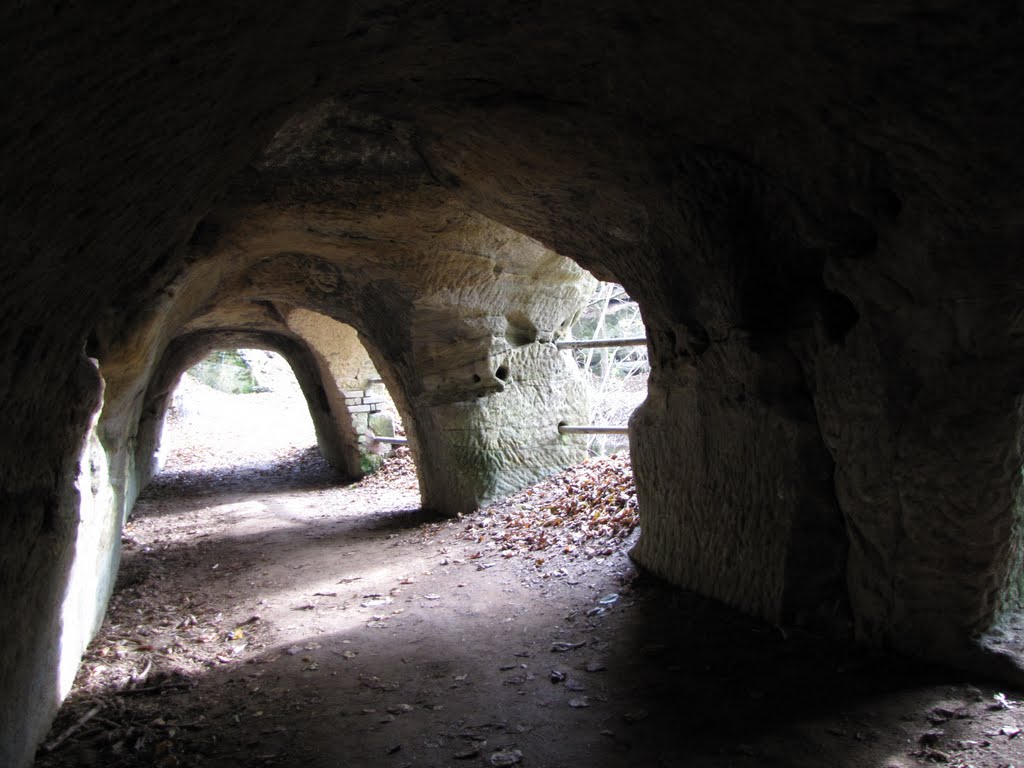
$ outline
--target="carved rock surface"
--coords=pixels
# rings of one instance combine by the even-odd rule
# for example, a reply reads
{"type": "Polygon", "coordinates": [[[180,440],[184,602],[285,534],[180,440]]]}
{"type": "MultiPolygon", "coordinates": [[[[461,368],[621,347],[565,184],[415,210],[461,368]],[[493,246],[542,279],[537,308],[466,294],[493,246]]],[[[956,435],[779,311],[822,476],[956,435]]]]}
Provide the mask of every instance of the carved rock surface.
{"type": "MultiPolygon", "coordinates": [[[[0,13],[0,65],[5,74],[0,207],[0,602],[9,631],[0,636],[0,764],[25,765],[101,613],[116,562],[116,527],[145,477],[167,354],[205,333],[284,339],[307,349],[313,387],[328,383],[332,350],[288,322],[301,309],[353,327],[409,423],[425,504],[456,512],[569,461],[577,449],[550,431],[550,416],[571,420],[584,408],[551,343],[565,331],[589,280],[575,264],[623,283],[644,310],[653,368],[648,401],[634,417],[631,439],[644,530],[635,557],[655,573],[773,620],[851,627],[861,640],[952,663],[978,664],[974,639],[1020,599],[1021,564],[1019,403],[1024,372],[1021,326],[1024,82],[1020,13],[1009,6],[930,1],[824,7],[820,3],[404,2],[363,5],[313,0],[225,8],[156,0],[127,9],[49,2],[8,4],[0,13]]],[[[321,445],[345,465],[331,397],[324,389],[321,445]]]]}

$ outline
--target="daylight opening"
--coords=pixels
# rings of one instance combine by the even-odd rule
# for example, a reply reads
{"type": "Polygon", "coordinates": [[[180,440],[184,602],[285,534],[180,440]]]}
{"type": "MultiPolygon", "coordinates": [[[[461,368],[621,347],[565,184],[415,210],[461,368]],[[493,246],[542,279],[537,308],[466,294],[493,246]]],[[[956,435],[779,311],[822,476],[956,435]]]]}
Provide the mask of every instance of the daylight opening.
{"type": "Polygon", "coordinates": [[[618,283],[600,282],[572,328],[573,341],[564,343],[562,347],[570,350],[587,383],[591,417],[589,425],[559,425],[561,432],[586,434],[588,453],[592,456],[608,455],[629,450],[629,440],[625,430],[632,412],[645,400],[650,369],[645,339],[646,333],[639,306],[618,283]]]}
{"type": "MultiPolygon", "coordinates": [[[[587,387],[588,417],[585,423],[558,422],[559,434],[586,441],[589,457],[483,510],[490,517],[468,527],[479,541],[508,557],[528,555],[545,577],[571,574],[571,566],[592,562],[598,564],[622,555],[635,543],[639,525],[639,511],[629,451],[628,425],[631,415],[646,397],[649,370],[645,329],[638,306],[620,284],[599,282],[566,338],[556,345],[576,362],[587,387]]],[[[598,616],[608,609],[600,604],[589,615],[598,616]]],[[[615,593],[605,597],[609,606],[619,598],[615,593]]]]}
{"type": "Polygon", "coordinates": [[[166,417],[161,449],[164,470],[180,472],[194,468],[237,467],[267,464],[289,459],[297,460],[307,453],[316,453],[316,435],[305,398],[290,366],[279,353],[259,349],[216,350],[183,374],[172,396],[166,417]]]}
{"type": "MultiPolygon", "coordinates": [[[[309,393],[304,391],[287,359],[276,351],[244,348],[215,351],[183,373],[168,405],[157,461],[165,472],[249,470],[286,476],[314,468],[318,475],[330,474],[321,435],[310,411],[309,393]]],[[[337,392],[335,407],[352,444],[358,448],[359,471],[364,475],[378,470],[386,457],[405,441],[402,420],[381,379],[372,371],[360,388],[337,392]]]]}

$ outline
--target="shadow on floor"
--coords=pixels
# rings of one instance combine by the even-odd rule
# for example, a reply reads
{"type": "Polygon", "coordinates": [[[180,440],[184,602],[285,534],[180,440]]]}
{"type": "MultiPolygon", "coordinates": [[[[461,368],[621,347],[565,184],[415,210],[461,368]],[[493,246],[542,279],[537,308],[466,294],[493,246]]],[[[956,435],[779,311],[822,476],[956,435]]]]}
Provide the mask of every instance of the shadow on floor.
{"type": "Polygon", "coordinates": [[[150,742],[137,750],[123,743],[120,757],[97,740],[68,750],[78,765],[133,766],[141,765],[272,766],[397,768],[401,766],[502,765],[502,755],[521,753],[523,766],[844,766],[887,765],[879,760],[894,749],[901,756],[930,727],[923,714],[961,684],[940,671],[914,667],[891,657],[866,655],[806,638],[784,638],[774,629],[745,620],[711,604],[649,584],[615,614],[552,633],[549,615],[539,615],[515,632],[503,631],[495,617],[480,617],[489,639],[465,642],[465,627],[413,609],[387,633],[361,626],[347,633],[310,636],[290,647],[272,647],[246,664],[227,664],[193,681],[173,678],[150,682],[150,692],[115,696],[150,742]],[[551,646],[567,636],[585,644],[559,654],[551,646]],[[900,697],[913,691],[912,704],[900,697]]]}
{"type": "Polygon", "coordinates": [[[156,476],[140,496],[140,500],[173,499],[176,505],[172,511],[179,512],[178,502],[186,502],[191,499],[204,499],[218,494],[302,491],[332,488],[352,482],[339,474],[325,461],[315,446],[303,450],[297,457],[256,465],[241,465],[182,471],[167,470],[156,476]]]}
{"type": "Polygon", "coordinates": [[[467,520],[444,522],[424,510],[366,506],[381,495],[364,491],[246,497],[243,523],[201,539],[179,534],[204,519],[195,499],[168,483],[158,531],[144,548],[128,554],[94,664],[126,665],[147,678],[139,684],[124,676],[107,689],[76,690],[62,708],[50,739],[77,728],[52,754],[40,754],[36,768],[106,767],[235,768],[266,766],[313,768],[435,768],[521,765],[525,768],[667,768],[671,767],[902,768],[940,763],[990,768],[1021,763],[1024,751],[1014,703],[994,687],[967,681],[961,674],[775,627],[635,573],[623,552],[607,557],[537,566],[533,557],[517,557],[466,534],[467,520]],[[183,674],[171,663],[191,651],[206,660],[183,674]],[[191,650],[175,645],[186,633],[197,643],[191,650]],[[182,512],[185,526],[165,517],[182,512]]]}

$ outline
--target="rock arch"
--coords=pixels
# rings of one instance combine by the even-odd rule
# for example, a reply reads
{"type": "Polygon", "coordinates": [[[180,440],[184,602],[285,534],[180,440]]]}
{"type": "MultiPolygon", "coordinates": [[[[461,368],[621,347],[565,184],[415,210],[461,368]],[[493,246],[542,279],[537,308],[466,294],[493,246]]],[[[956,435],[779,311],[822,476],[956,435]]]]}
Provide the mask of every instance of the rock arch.
{"type": "Polygon", "coordinates": [[[353,479],[360,475],[359,444],[348,420],[347,412],[337,413],[337,403],[345,400],[336,393],[331,398],[326,390],[338,387],[334,380],[322,376],[313,351],[300,339],[266,332],[209,331],[195,332],[176,338],[169,347],[151,380],[146,394],[138,429],[136,463],[140,470],[140,484],[146,484],[155,470],[152,463],[159,445],[160,431],[173,389],[184,372],[211,352],[223,349],[250,348],[266,349],[281,354],[291,368],[307,403],[321,454],[342,478],[353,479]]]}
{"type": "MultiPolygon", "coordinates": [[[[131,496],[133,437],[150,379],[169,344],[205,316],[213,329],[249,330],[291,302],[353,325],[414,420],[419,449],[425,501],[446,510],[465,508],[567,459],[573,449],[532,424],[534,449],[504,462],[510,412],[540,397],[549,411],[575,407],[571,380],[556,380],[550,348],[581,289],[576,264],[623,284],[640,303],[651,335],[652,375],[648,403],[634,419],[633,450],[645,519],[638,559],[668,578],[772,619],[848,623],[862,640],[949,663],[992,669],[977,639],[1019,601],[1021,572],[1021,262],[1024,159],[1018,141],[1024,74],[1017,13],[998,6],[900,2],[866,8],[708,4],[533,3],[513,8],[454,2],[366,8],[311,0],[231,9],[146,3],[123,15],[63,4],[14,4],[2,12],[7,99],[19,108],[4,125],[0,326],[0,594],[8,625],[23,628],[0,638],[0,762],[23,766],[60,698],[59,659],[74,660],[94,618],[62,615],[69,583],[96,558],[104,524],[82,539],[83,522],[117,509],[131,496]],[[310,255],[331,267],[303,271],[301,291],[286,279],[310,255]],[[473,472],[443,481],[469,454],[473,472]],[[93,429],[102,402],[105,435],[93,429]]],[[[1008,660],[998,672],[1019,682],[1020,670],[1008,660]]],[[[85,610],[102,609],[102,581],[85,610]]]]}

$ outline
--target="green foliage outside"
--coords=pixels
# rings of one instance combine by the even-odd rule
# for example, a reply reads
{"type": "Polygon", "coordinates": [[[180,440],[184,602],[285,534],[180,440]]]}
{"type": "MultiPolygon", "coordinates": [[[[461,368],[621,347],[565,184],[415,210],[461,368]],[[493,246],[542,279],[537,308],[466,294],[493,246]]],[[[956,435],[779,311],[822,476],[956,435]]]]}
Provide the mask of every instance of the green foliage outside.
{"type": "Polygon", "coordinates": [[[360,452],[360,463],[362,472],[367,475],[375,473],[384,464],[384,458],[379,455],[362,452],[360,452]]]}
{"type": "Polygon", "coordinates": [[[252,368],[238,350],[214,351],[206,358],[189,369],[188,375],[200,382],[216,390],[231,394],[248,394],[265,390],[260,387],[252,368]]]}

